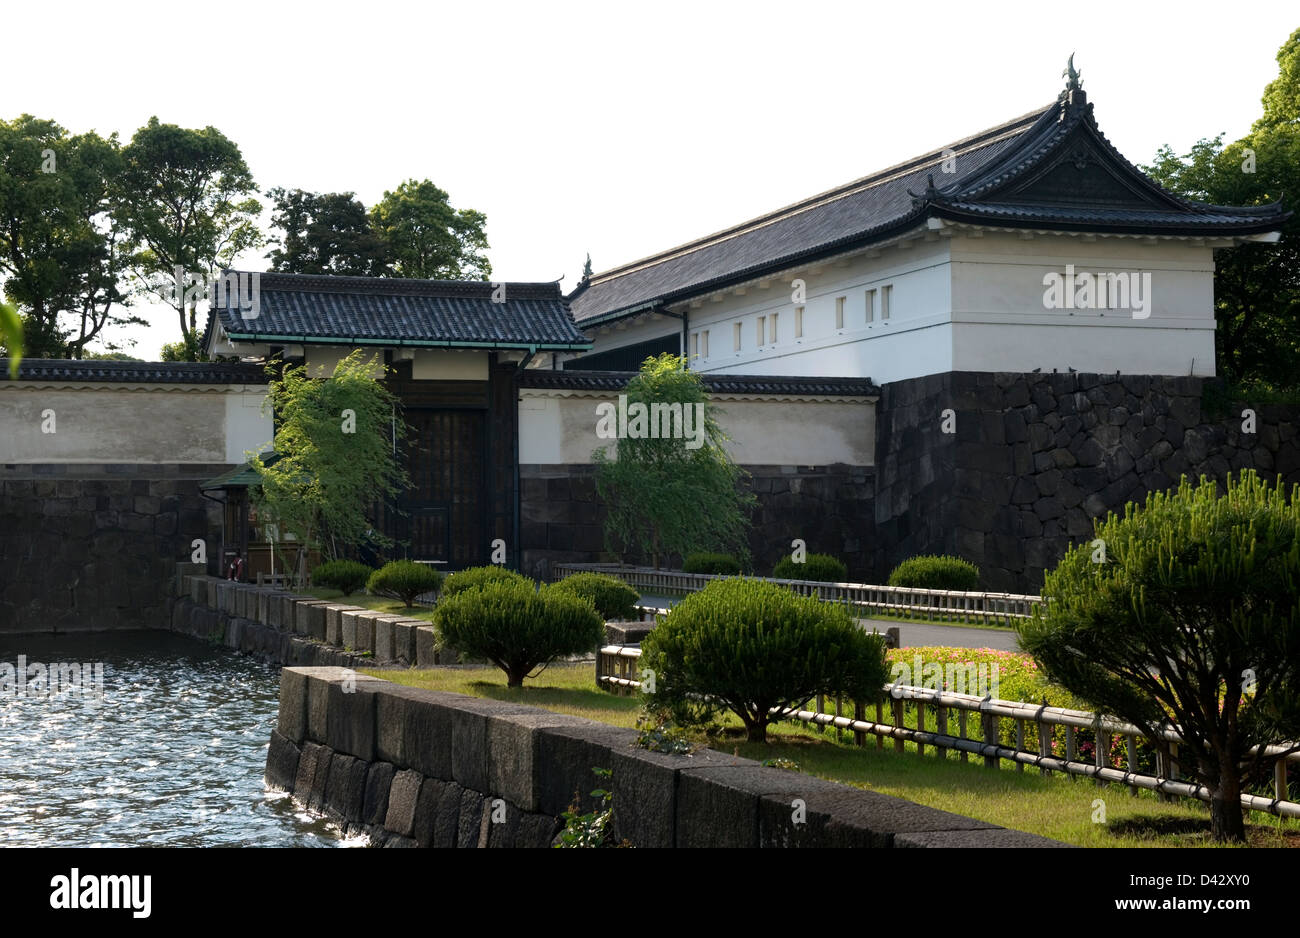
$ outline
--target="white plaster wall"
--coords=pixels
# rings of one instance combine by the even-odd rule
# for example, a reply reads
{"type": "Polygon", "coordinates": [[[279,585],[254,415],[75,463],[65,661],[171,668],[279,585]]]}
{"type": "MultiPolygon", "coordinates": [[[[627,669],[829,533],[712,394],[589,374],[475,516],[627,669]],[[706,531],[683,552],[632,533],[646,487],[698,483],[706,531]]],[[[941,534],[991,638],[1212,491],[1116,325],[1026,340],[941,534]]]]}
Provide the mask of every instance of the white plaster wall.
{"type": "Polygon", "coordinates": [[[94,385],[71,386],[30,382],[0,382],[0,463],[242,463],[245,450],[261,449],[273,436],[271,416],[260,414],[265,386],[181,387],[170,385],[94,385]],[[41,432],[46,410],[54,413],[54,433],[41,432]]]}
{"type": "Polygon", "coordinates": [[[416,349],[414,353],[412,369],[412,378],[416,380],[480,380],[485,381],[489,379],[489,356],[487,352],[434,350],[416,349]]]}
{"type": "Polygon", "coordinates": [[[1013,234],[991,232],[980,238],[952,238],[953,360],[955,370],[998,371],[1066,370],[1174,375],[1214,375],[1213,249],[1190,242],[1167,241],[1152,243],[1130,238],[1100,238],[1090,241],[1066,235],[1046,235],[1025,239],[1013,234]],[[1126,309],[1052,309],[1045,306],[1043,278],[1052,271],[1063,275],[1070,264],[1078,273],[1150,273],[1150,316],[1138,320],[1126,309]]]}
{"type": "MultiPolygon", "coordinates": [[[[713,400],[723,412],[718,420],[733,440],[726,447],[736,462],[752,465],[794,465],[817,466],[840,463],[859,466],[873,466],[875,430],[874,403],[857,399],[814,401],[786,400],[746,400],[721,394],[713,400]]],[[[520,464],[590,464],[594,449],[612,446],[612,441],[597,438],[598,404],[617,401],[617,395],[565,396],[539,389],[523,389],[519,405],[520,464]]]]}

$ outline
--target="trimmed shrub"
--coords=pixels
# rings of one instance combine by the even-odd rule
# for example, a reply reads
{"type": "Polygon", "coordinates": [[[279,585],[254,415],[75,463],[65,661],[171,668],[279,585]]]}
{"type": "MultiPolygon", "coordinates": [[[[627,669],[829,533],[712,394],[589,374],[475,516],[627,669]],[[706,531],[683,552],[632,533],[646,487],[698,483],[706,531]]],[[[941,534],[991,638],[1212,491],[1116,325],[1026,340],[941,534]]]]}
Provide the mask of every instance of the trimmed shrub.
{"type": "Polygon", "coordinates": [[[517,687],[535,669],[561,657],[594,651],[604,638],[604,623],[588,600],[550,585],[535,589],[533,582],[521,577],[514,581],[490,582],[477,589],[465,589],[441,600],[435,610],[434,623],[441,644],[453,646],[464,654],[489,660],[506,672],[508,686],[517,687]]]}
{"type": "Polygon", "coordinates": [[[737,559],[728,554],[700,552],[692,554],[685,558],[682,568],[683,572],[695,574],[731,575],[738,575],[741,571],[741,566],[737,559]]]}
{"type": "Polygon", "coordinates": [[[400,599],[407,608],[412,607],[417,596],[438,590],[443,581],[442,573],[425,565],[404,559],[389,562],[371,575],[366,587],[372,594],[400,599]]]}
{"type": "Polygon", "coordinates": [[[845,582],[847,578],[847,567],[843,562],[833,556],[825,554],[808,554],[804,563],[795,563],[791,557],[785,557],[775,565],[772,576],[778,579],[792,579],[825,582],[845,582]]]}
{"type": "Polygon", "coordinates": [[[908,559],[899,564],[890,574],[888,585],[921,589],[935,589],[961,591],[979,591],[979,570],[975,565],[958,557],[946,555],[920,555],[908,559]]]}
{"type": "Polygon", "coordinates": [[[313,570],[311,576],[312,583],[316,586],[339,590],[346,597],[363,589],[374,571],[371,567],[355,561],[343,559],[338,559],[322,563],[313,570]]]}
{"type": "Polygon", "coordinates": [[[1216,842],[1246,840],[1240,796],[1255,779],[1268,776],[1276,758],[1264,748],[1300,737],[1300,486],[1267,483],[1253,470],[1243,470],[1223,486],[1203,476],[1194,486],[1184,476],[1176,489],[1148,494],[1144,504],[1128,503],[1122,517],[1112,513],[1095,525],[1093,538],[1073,547],[1045,577],[1042,607],[1019,626],[1019,642],[1049,678],[1099,709],[1136,725],[1168,756],[1168,744],[1157,731],[1175,720],[1180,734],[1178,761],[1189,776],[1210,790],[1211,835],[1216,842]]]}
{"type": "Polygon", "coordinates": [[[628,620],[636,618],[635,606],[641,595],[633,588],[617,578],[606,574],[584,572],[571,575],[554,584],[554,589],[590,600],[598,613],[607,621],[616,620],[628,620]]]}
{"type": "Polygon", "coordinates": [[[447,576],[440,595],[444,599],[466,590],[479,588],[490,583],[511,582],[531,583],[532,581],[518,573],[500,566],[490,565],[467,568],[447,576]]]}
{"type": "Polygon", "coordinates": [[[878,699],[889,676],[883,636],[860,629],[843,606],[803,596],[778,585],[759,580],[732,578],[717,580],[679,602],[644,641],[640,667],[652,669],[656,692],[647,695],[650,708],[667,710],[678,723],[707,723],[718,708],[730,710],[745,723],[750,741],[766,741],[766,728],[775,718],[771,708],[796,706],[821,693],[870,702],[878,699]]]}

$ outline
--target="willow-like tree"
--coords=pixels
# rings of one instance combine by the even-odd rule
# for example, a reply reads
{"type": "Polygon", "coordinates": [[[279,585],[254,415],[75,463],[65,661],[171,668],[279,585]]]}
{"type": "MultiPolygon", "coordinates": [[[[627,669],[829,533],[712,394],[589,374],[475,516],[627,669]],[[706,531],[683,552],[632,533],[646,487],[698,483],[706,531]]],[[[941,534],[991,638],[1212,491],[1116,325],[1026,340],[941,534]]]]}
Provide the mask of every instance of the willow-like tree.
{"type": "Polygon", "coordinates": [[[1104,712],[1114,714],[1138,726],[1168,760],[1173,754],[1160,732],[1173,726],[1181,737],[1177,757],[1180,768],[1209,789],[1212,837],[1220,842],[1245,840],[1241,795],[1251,784],[1264,782],[1279,757],[1299,749],[1300,735],[1300,487],[1269,486],[1249,469],[1227,483],[1225,492],[1203,477],[1195,487],[1184,477],[1176,490],[1152,493],[1142,507],[1129,503],[1122,518],[1113,514],[1096,526],[1094,539],[1071,550],[1045,579],[1043,607],[1020,631],[1020,646],[1035,657],[1047,677],[1104,712]]]}
{"type": "Polygon", "coordinates": [[[640,371],[625,387],[627,421],[622,407],[607,407],[596,428],[598,437],[618,436],[613,457],[605,446],[594,451],[597,491],[606,506],[605,547],[615,553],[635,552],[650,558],[657,568],[666,555],[711,551],[726,552],[748,559],[749,513],[757,502],[755,496],[741,488],[745,475],[723,446],[727,438],[717,419],[720,411],[711,403],[698,374],[685,370],[682,358],[668,353],[645,360],[640,371]],[[673,420],[680,415],[680,432],[674,432],[673,420]]]}
{"type": "MultiPolygon", "coordinates": [[[[346,546],[358,544],[368,528],[367,513],[373,502],[401,491],[409,481],[395,451],[406,433],[395,396],[375,377],[384,368],[376,356],[364,361],[358,349],[339,362],[329,377],[311,377],[305,365],[289,368],[271,382],[266,404],[274,409],[277,421],[274,445],[276,460],[252,456],[249,461],[261,478],[255,498],[260,512],[281,525],[303,547],[298,553],[296,575],[304,578],[308,551],[315,549],[332,558],[340,557],[346,546]]],[[[389,546],[381,536],[379,546],[389,546]]]]}

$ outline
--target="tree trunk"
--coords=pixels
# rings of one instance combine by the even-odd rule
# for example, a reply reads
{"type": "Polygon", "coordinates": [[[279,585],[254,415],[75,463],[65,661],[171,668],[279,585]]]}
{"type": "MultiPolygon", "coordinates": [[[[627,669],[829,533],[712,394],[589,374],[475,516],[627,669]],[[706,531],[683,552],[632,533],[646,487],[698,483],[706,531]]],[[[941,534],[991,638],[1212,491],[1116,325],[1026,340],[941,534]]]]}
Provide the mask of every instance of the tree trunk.
{"type": "Polygon", "coordinates": [[[507,669],[507,687],[522,687],[524,679],[532,668],[529,666],[523,667],[516,665],[507,669]]]}
{"type": "Polygon", "coordinates": [[[753,742],[766,743],[766,721],[762,718],[754,718],[744,714],[743,718],[747,731],[747,737],[749,742],[753,742]]]}
{"type": "Polygon", "coordinates": [[[1210,803],[1212,839],[1218,842],[1242,842],[1246,840],[1243,813],[1240,800],[1241,789],[1239,780],[1235,772],[1221,771],[1219,785],[1212,790],[1210,803]]]}

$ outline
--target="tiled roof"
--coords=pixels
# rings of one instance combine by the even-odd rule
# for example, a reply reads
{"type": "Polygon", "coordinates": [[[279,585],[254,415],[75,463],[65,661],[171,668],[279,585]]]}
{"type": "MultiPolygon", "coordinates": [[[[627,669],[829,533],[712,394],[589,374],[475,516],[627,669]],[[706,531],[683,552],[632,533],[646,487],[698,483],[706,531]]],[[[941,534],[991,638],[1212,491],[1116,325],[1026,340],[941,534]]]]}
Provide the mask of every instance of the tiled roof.
{"type": "Polygon", "coordinates": [[[1290,215],[1278,204],[1240,208],[1207,205],[1178,198],[1160,188],[1121,156],[1099,131],[1084,95],[1077,91],[1041,109],[863,179],[694,242],[594,276],[569,296],[576,321],[586,326],[688,298],[892,237],[916,228],[928,217],[999,226],[1203,236],[1254,234],[1277,230],[1290,215]],[[954,173],[941,173],[946,156],[951,156],[954,173]]]}
{"type": "MultiPolygon", "coordinates": [[[[266,369],[259,364],[211,362],[170,362],[166,363],[98,360],[24,359],[20,362],[18,380],[191,384],[267,384],[266,369]]],[[[8,377],[8,360],[0,358],[0,381],[8,377]]]]}
{"type": "MultiPolygon", "coordinates": [[[[586,349],[591,345],[575,327],[558,283],[503,283],[418,280],[259,273],[257,317],[242,318],[232,289],[224,306],[215,308],[224,332],[234,341],[278,342],[361,342],[432,347],[527,348],[531,346],[586,349]],[[493,294],[504,286],[504,302],[493,302],[493,294]]],[[[242,282],[251,288],[250,274],[239,272],[242,282]]]]}
{"type": "MultiPolygon", "coordinates": [[[[828,396],[877,396],[880,389],[868,378],[841,377],[769,376],[703,373],[698,376],[711,393],[750,394],[778,394],[828,396]]],[[[537,389],[618,392],[623,390],[636,372],[596,371],[557,371],[542,369],[527,369],[520,376],[520,387],[537,389]]]]}

